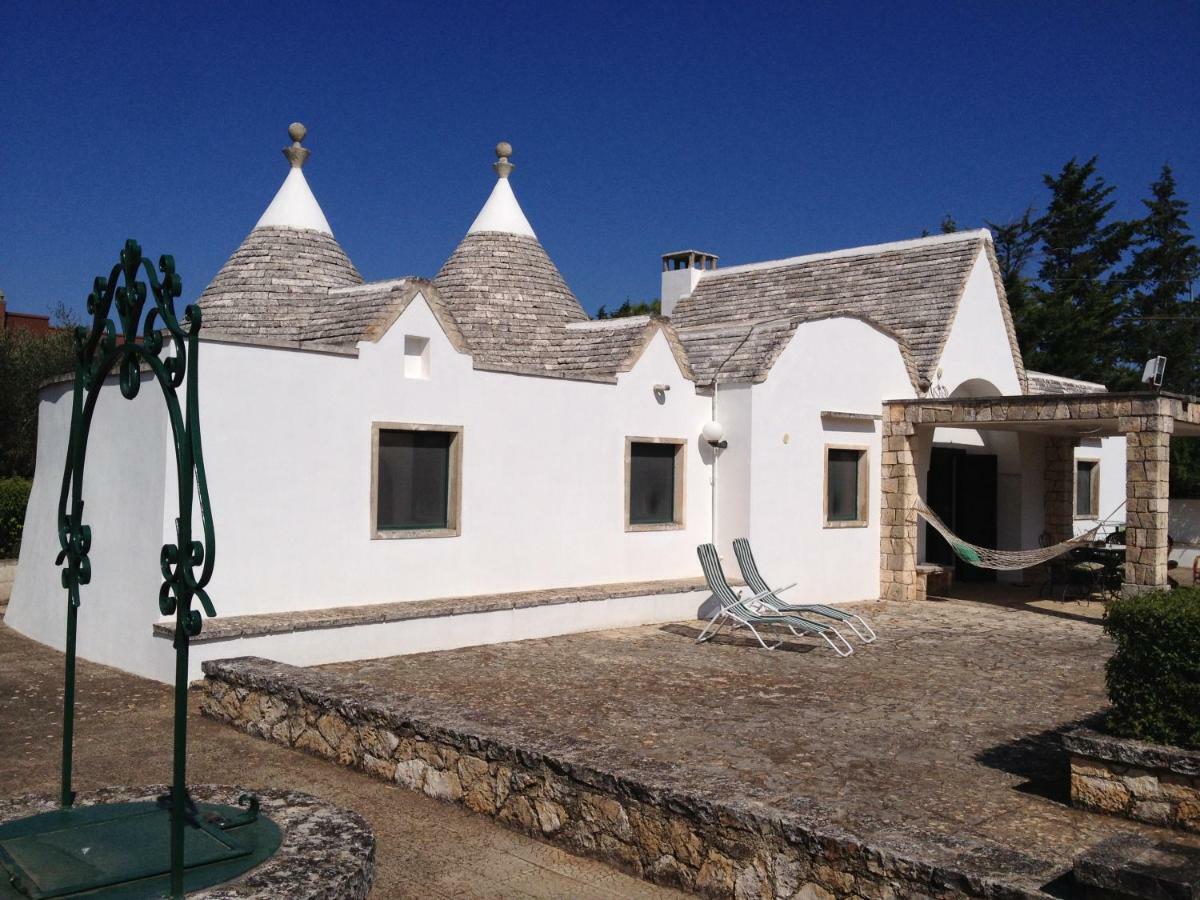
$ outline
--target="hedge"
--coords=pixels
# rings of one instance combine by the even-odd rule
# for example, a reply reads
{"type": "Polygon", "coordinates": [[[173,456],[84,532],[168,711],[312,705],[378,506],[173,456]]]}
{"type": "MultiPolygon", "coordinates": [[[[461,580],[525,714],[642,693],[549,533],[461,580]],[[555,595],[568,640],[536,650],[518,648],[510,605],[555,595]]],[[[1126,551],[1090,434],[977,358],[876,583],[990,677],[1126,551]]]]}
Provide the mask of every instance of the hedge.
{"type": "Polygon", "coordinates": [[[24,478],[14,476],[0,479],[0,559],[15,558],[19,552],[25,513],[30,493],[32,482],[24,478]]]}
{"type": "Polygon", "coordinates": [[[1106,667],[1107,686],[1112,708],[1107,719],[1107,730],[1118,736],[1191,749],[1200,749],[1200,589],[1183,588],[1167,592],[1157,592],[1119,600],[1109,609],[1104,627],[1117,646],[1106,667]]]}

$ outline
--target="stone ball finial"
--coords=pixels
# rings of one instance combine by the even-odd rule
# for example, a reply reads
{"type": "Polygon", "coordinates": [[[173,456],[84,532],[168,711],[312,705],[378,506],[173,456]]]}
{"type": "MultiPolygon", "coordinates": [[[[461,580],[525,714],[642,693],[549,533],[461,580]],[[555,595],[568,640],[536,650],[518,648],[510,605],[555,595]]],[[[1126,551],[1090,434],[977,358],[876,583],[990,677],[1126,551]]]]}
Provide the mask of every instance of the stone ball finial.
{"type": "Polygon", "coordinates": [[[514,168],[509,159],[513,151],[510,143],[506,141],[501,141],[496,145],[495,152],[498,158],[496,163],[493,166],[499,178],[507,178],[514,168]]]}
{"type": "Polygon", "coordinates": [[[293,143],[283,149],[283,153],[292,168],[301,168],[310,154],[309,149],[300,146],[307,134],[307,129],[302,123],[294,122],[288,128],[288,133],[293,143]]]}

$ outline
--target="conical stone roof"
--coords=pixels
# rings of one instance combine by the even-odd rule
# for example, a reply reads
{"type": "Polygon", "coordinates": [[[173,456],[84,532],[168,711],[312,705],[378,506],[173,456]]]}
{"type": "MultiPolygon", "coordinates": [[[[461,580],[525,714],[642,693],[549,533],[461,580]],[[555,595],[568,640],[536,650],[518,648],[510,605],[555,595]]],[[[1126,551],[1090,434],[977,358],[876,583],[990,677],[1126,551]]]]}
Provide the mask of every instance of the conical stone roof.
{"type": "Polygon", "coordinates": [[[272,226],[254,228],[198,298],[203,314],[203,333],[299,341],[304,323],[315,308],[326,301],[329,289],[361,284],[363,279],[334,237],[318,231],[272,226]]]}
{"type": "Polygon", "coordinates": [[[362,284],[363,279],[335,238],[300,169],[310,152],[299,145],[305,135],[304,127],[295,123],[289,130],[294,143],[283,151],[291,166],[290,172],[261,219],[200,295],[204,334],[279,340],[301,340],[305,323],[315,310],[327,302],[329,289],[362,284]]]}
{"type": "Polygon", "coordinates": [[[507,160],[512,148],[503,143],[496,150],[500,159],[495,165],[499,179],[489,199],[462,242],[457,247],[434,280],[441,302],[454,318],[477,366],[527,371],[544,369],[541,360],[561,345],[566,324],[587,321],[587,315],[535,235],[506,180],[513,167],[507,160]]]}

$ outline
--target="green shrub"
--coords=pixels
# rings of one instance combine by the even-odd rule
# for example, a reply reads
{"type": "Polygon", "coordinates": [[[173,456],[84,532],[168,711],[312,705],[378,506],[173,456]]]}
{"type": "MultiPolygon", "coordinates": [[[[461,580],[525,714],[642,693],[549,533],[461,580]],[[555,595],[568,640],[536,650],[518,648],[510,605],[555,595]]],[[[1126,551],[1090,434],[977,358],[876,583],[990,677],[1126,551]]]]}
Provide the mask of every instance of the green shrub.
{"type": "Polygon", "coordinates": [[[1117,647],[1106,668],[1108,693],[1112,704],[1106,727],[1115,735],[1191,749],[1200,749],[1200,589],[1180,589],[1168,592],[1158,592],[1118,601],[1109,609],[1104,629],[1113,639],[1117,647]]]}
{"type": "Polygon", "coordinates": [[[18,555],[26,509],[32,484],[30,480],[16,476],[7,478],[0,478],[0,558],[14,558],[18,555]]]}

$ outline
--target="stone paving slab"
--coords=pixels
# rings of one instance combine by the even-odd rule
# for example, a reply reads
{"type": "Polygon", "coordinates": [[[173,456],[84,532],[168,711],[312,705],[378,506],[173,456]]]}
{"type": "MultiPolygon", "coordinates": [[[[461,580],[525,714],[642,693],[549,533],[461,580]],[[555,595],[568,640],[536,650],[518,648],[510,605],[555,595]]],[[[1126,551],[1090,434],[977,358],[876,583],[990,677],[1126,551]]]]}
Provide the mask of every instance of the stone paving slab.
{"type": "Polygon", "coordinates": [[[880,632],[880,641],[843,660],[810,642],[792,641],[767,654],[746,638],[725,637],[705,646],[695,646],[696,625],[652,626],[319,667],[355,688],[352,695],[375,698],[523,746],[671,787],[840,829],[868,843],[979,863],[984,869],[1046,879],[1068,870],[1077,854],[1115,834],[1135,833],[1187,841],[1181,835],[1069,807],[1067,759],[1060,735],[1105,709],[1103,668],[1111,647],[1086,604],[951,602],[869,604],[861,608],[880,632]]]}
{"type": "MultiPolygon", "coordinates": [[[[702,577],[666,580],[617,583],[495,594],[326,608],[206,619],[201,633],[191,639],[197,643],[311,630],[528,608],[542,606],[692,592],[703,590],[705,585],[702,577]]],[[[163,638],[174,638],[174,626],[169,623],[154,624],[154,635],[163,638]]]]}

